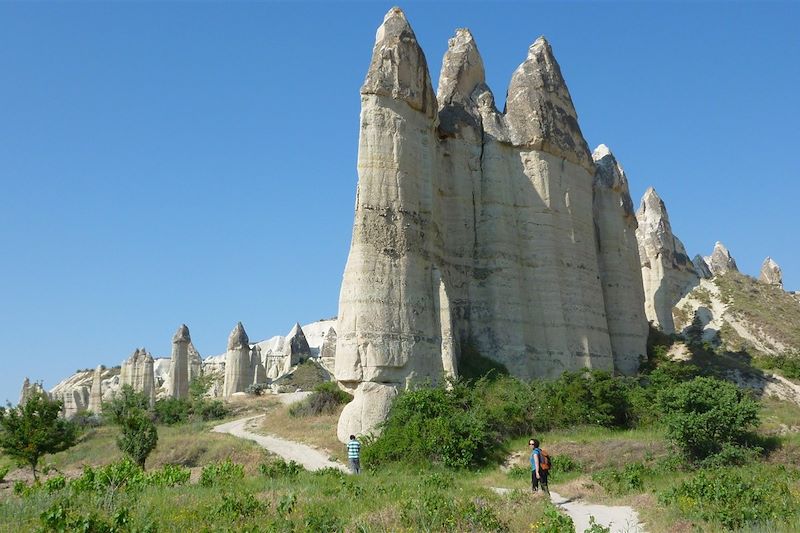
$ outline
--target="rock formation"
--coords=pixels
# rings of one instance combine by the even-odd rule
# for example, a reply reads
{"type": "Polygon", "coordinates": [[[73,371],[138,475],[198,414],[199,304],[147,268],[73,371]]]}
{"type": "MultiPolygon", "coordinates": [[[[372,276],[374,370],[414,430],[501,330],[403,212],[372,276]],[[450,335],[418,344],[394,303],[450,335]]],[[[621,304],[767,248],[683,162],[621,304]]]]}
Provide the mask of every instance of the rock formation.
{"type": "Polygon", "coordinates": [[[739,271],[735,261],[728,250],[721,242],[717,241],[715,244],[712,254],[709,256],[704,258],[709,267],[709,268],[713,275],[717,275],[722,274],[728,271],[739,271]]]}
{"type": "Polygon", "coordinates": [[[172,339],[172,350],[167,390],[171,397],[181,399],[188,398],[189,394],[189,348],[191,341],[189,329],[184,323],[178,329],[172,339]]]}
{"type": "Polygon", "coordinates": [[[62,411],[65,418],[70,418],[81,412],[86,411],[88,408],[90,396],[89,388],[85,386],[75,386],[65,391],[63,397],[63,406],[62,411]]]}
{"type": "Polygon", "coordinates": [[[337,336],[335,329],[331,326],[325,335],[321,346],[319,355],[321,363],[325,369],[334,374],[337,336]]]}
{"type": "Polygon", "coordinates": [[[644,299],[638,244],[636,237],[637,222],[629,192],[628,181],[624,171],[606,145],[601,145],[591,154],[597,167],[594,182],[594,217],[596,226],[600,272],[612,351],[614,355],[616,369],[626,374],[635,374],[638,370],[641,352],[641,339],[647,337],[648,329],[643,305],[644,299]]]}
{"type": "Polygon", "coordinates": [[[31,383],[28,377],[26,377],[23,383],[18,404],[19,406],[23,406],[34,394],[42,394],[49,399],[50,396],[44,389],[41,383],[37,382],[31,383]]]}
{"type": "Polygon", "coordinates": [[[155,402],[155,391],[154,360],[151,354],[143,348],[136,350],[127,360],[122,363],[120,377],[120,386],[130,385],[135,391],[143,393],[149,400],[152,406],[155,402]]]}
{"type": "Polygon", "coordinates": [[[245,392],[249,386],[253,383],[249,341],[248,337],[241,322],[238,322],[230,334],[228,340],[225,364],[225,378],[223,392],[223,397],[228,397],[239,392],[245,392]]]}
{"type": "Polygon", "coordinates": [[[250,351],[251,366],[251,370],[253,377],[253,384],[262,384],[267,382],[267,374],[262,361],[261,350],[259,346],[255,344],[250,351]]]}
{"type": "Polygon", "coordinates": [[[681,242],[673,233],[665,205],[652,186],[644,194],[637,214],[638,228],[636,232],[641,263],[645,302],[645,311],[648,320],[667,333],[673,333],[675,330],[672,312],[674,305],[699,282],[699,277],[681,242]]]}
{"type": "Polygon", "coordinates": [[[203,360],[199,353],[195,348],[191,341],[188,343],[189,366],[189,383],[202,375],[203,360]]]}
{"type": "Polygon", "coordinates": [[[783,288],[782,273],[780,266],[771,258],[767,257],[762,264],[760,272],[759,280],[764,283],[777,286],[783,288]]]}
{"type": "Polygon", "coordinates": [[[100,414],[102,411],[102,403],[103,399],[102,390],[102,379],[103,367],[102,365],[98,365],[93,374],[87,409],[95,414],[100,414]]]}
{"type": "Polygon", "coordinates": [[[713,277],[713,274],[710,269],[705,259],[700,254],[696,254],[692,261],[693,265],[698,276],[704,279],[709,279],[713,277]]]}
{"type": "Polygon", "coordinates": [[[413,381],[457,373],[460,357],[471,352],[493,358],[519,377],[555,377],[565,370],[587,367],[631,372],[632,361],[645,353],[646,324],[631,325],[622,319],[607,320],[607,309],[616,310],[627,301],[635,304],[641,285],[630,234],[635,224],[624,208],[626,192],[620,183],[600,186],[597,214],[593,186],[596,167],[578,125],[571,98],[549,44],[542,37],[533,44],[510,82],[505,113],[499,112],[485,80],[483,63],[470,31],[458,29],[443,60],[438,93],[434,95],[425,57],[402,11],[390,9],[377,33],[371,64],[361,91],[362,110],[358,162],[359,177],[352,242],[340,295],[335,366],[336,379],[356,397],[344,410],[338,428],[339,438],[371,429],[398,390],[413,381]],[[615,234],[623,241],[615,246],[608,242],[615,234]],[[605,240],[600,258],[598,239],[605,240]]]}

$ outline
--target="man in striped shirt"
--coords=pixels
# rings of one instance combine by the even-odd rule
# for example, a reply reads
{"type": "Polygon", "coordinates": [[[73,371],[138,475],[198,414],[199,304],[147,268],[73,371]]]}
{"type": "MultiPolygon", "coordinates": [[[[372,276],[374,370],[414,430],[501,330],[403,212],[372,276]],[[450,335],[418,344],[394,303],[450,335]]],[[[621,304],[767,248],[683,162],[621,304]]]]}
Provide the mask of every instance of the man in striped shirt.
{"type": "Polygon", "coordinates": [[[360,443],[356,439],[355,435],[350,435],[350,441],[346,445],[347,449],[350,468],[353,474],[360,474],[360,443]]]}

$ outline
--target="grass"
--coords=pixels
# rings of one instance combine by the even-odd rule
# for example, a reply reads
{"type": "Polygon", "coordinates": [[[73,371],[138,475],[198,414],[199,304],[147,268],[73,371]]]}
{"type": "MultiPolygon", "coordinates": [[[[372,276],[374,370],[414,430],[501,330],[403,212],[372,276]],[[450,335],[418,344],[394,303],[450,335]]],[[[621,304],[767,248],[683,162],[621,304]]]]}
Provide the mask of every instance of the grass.
{"type": "Polygon", "coordinates": [[[331,458],[346,464],[346,453],[343,444],[338,441],[335,430],[340,413],[344,406],[340,406],[338,410],[332,414],[302,417],[292,417],[289,413],[289,406],[280,404],[276,399],[265,405],[267,413],[258,431],[263,434],[269,434],[304,443],[322,450],[331,458]]]}
{"type": "Polygon", "coordinates": [[[764,335],[788,347],[800,347],[800,309],[796,298],[777,287],[761,283],[751,277],[735,272],[728,272],[714,278],[724,300],[733,314],[752,324],[754,331],[759,331],[764,335]]]}
{"type": "Polygon", "coordinates": [[[315,386],[330,380],[330,375],[321,365],[310,360],[308,360],[299,364],[293,373],[277,381],[282,392],[294,392],[297,390],[309,391],[313,390],[315,386]]]}

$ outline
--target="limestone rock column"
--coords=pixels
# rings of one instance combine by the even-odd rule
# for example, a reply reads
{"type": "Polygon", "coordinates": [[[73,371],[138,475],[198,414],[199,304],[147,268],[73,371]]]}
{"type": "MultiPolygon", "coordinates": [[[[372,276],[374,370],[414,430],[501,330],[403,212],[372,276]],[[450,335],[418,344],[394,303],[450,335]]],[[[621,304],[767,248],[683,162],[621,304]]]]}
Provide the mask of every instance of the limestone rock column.
{"type": "Polygon", "coordinates": [[[236,393],[246,391],[253,381],[253,376],[251,370],[251,364],[249,340],[241,321],[234,328],[230,334],[228,339],[225,369],[225,378],[223,392],[223,397],[228,397],[236,393]]]}
{"type": "Polygon", "coordinates": [[[102,411],[102,402],[103,398],[102,391],[102,377],[103,367],[102,365],[98,365],[93,374],[92,382],[88,405],[88,410],[95,414],[100,414],[102,411]]]}
{"type": "Polygon", "coordinates": [[[172,339],[172,349],[170,365],[169,384],[167,389],[173,398],[182,399],[188,398],[189,394],[189,348],[191,341],[189,329],[184,323],[178,329],[172,339]]]}
{"type": "Polygon", "coordinates": [[[771,285],[783,288],[782,275],[782,271],[780,267],[771,257],[767,257],[762,264],[760,271],[759,281],[771,285]]]}
{"type": "Polygon", "coordinates": [[[646,356],[648,325],[644,309],[644,297],[641,268],[636,233],[637,223],[625,173],[607,146],[601,145],[592,153],[597,169],[594,182],[594,212],[598,246],[598,255],[609,333],[616,371],[630,375],[635,374],[638,370],[640,359],[646,356]]]}

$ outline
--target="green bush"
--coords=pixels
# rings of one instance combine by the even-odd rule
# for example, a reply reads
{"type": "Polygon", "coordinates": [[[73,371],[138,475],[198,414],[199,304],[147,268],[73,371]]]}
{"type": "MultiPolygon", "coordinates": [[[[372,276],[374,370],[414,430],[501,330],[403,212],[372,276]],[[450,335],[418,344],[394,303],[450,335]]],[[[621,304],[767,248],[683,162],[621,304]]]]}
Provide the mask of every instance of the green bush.
{"type": "Polygon", "coordinates": [[[353,396],[339,388],[335,382],[324,382],[315,386],[312,394],[303,400],[290,406],[289,414],[294,417],[317,416],[325,414],[334,414],[338,409],[340,405],[345,404],[352,400],[353,396]]]}
{"type": "Polygon", "coordinates": [[[701,470],[695,476],[676,487],[661,494],[659,499],[662,503],[675,506],[686,517],[720,524],[729,529],[738,529],[749,523],[758,522],[774,519],[783,519],[798,515],[799,503],[793,497],[784,476],[778,475],[774,471],[755,468],[742,469],[738,468],[719,468],[711,470],[701,470]]]}
{"type": "Polygon", "coordinates": [[[791,353],[783,354],[772,356],[765,356],[756,358],[755,363],[759,367],[770,370],[775,370],[785,377],[791,379],[800,379],[800,352],[793,352],[791,353]]]}
{"type": "Polygon", "coordinates": [[[581,463],[566,455],[556,455],[552,457],[552,465],[551,467],[552,471],[562,473],[575,472],[579,472],[583,469],[581,463]]]}
{"type": "Polygon", "coordinates": [[[658,405],[661,412],[665,413],[664,419],[668,438],[681,448],[692,459],[703,459],[720,452],[725,444],[738,444],[744,442],[758,422],[759,407],[757,403],[733,384],[712,378],[698,377],[690,381],[682,383],[672,388],[665,388],[658,394],[658,405]]]}
{"type": "Polygon", "coordinates": [[[222,462],[214,463],[204,466],[201,472],[200,484],[207,487],[228,484],[244,479],[244,470],[243,465],[234,463],[229,459],[222,462]]]}
{"type": "Polygon", "coordinates": [[[117,446],[121,451],[143,469],[147,458],[157,444],[158,438],[156,427],[147,412],[142,410],[130,410],[120,419],[121,433],[117,438],[117,446]]]}
{"type": "Polygon", "coordinates": [[[191,473],[189,469],[178,465],[164,465],[161,469],[150,473],[147,479],[147,483],[151,486],[170,487],[185,485],[189,481],[191,473]]]}
{"type": "Polygon", "coordinates": [[[192,410],[192,402],[187,399],[181,399],[169,397],[157,400],[154,407],[156,418],[161,424],[168,425],[173,425],[188,420],[192,410]]]}
{"type": "Polygon", "coordinates": [[[444,385],[422,387],[402,393],[394,401],[387,420],[383,423],[381,436],[375,439],[369,438],[364,439],[363,462],[371,467],[387,462],[426,463],[440,463],[453,468],[471,467],[485,464],[493,454],[497,452],[499,443],[490,426],[485,412],[475,400],[472,389],[465,382],[455,381],[448,386],[444,385]]]}
{"type": "Polygon", "coordinates": [[[293,461],[287,462],[281,458],[275,461],[267,463],[262,463],[259,467],[259,472],[266,477],[271,479],[278,478],[296,478],[299,473],[303,470],[303,466],[293,461]]]}
{"type": "Polygon", "coordinates": [[[592,478],[594,482],[601,486],[608,492],[613,495],[623,495],[635,492],[641,492],[644,488],[644,479],[648,476],[654,474],[653,469],[641,463],[631,463],[620,469],[609,468],[600,471],[593,474],[592,478]]]}
{"type": "Polygon", "coordinates": [[[570,517],[561,513],[554,505],[547,505],[540,521],[533,524],[531,529],[537,533],[575,533],[575,528],[574,523],[570,517]]]}
{"type": "Polygon", "coordinates": [[[0,483],[4,482],[5,478],[5,476],[9,473],[10,469],[10,466],[3,466],[5,467],[0,467],[0,483]]]}
{"type": "Polygon", "coordinates": [[[135,391],[130,385],[124,385],[117,394],[116,392],[111,400],[103,403],[102,407],[103,417],[113,424],[121,425],[123,420],[131,413],[142,411],[146,412],[150,410],[149,400],[143,393],[135,391]]]}

